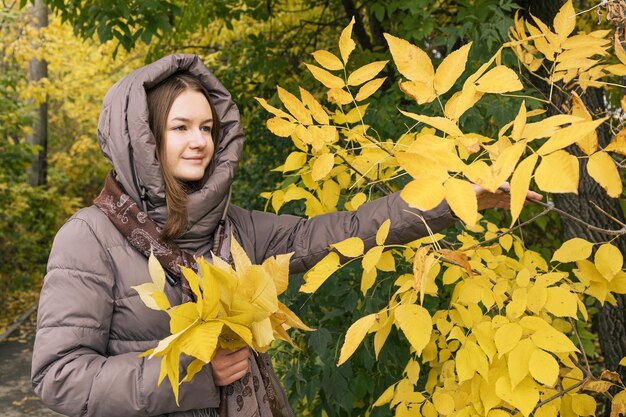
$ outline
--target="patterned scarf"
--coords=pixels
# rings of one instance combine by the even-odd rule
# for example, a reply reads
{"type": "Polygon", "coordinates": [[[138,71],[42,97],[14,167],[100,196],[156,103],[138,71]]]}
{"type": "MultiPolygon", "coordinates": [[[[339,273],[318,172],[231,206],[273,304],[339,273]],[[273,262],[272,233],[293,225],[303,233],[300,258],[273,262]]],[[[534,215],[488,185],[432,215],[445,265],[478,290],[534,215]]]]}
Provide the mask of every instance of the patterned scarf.
{"type": "MultiPolygon", "coordinates": [[[[182,292],[182,304],[196,299],[178,265],[183,265],[197,271],[198,266],[192,255],[171,242],[163,242],[159,241],[160,229],[125,191],[111,170],[106,178],[104,186],[99,196],[94,200],[94,204],[103,211],[115,226],[139,252],[148,257],[151,251],[166,271],[167,279],[172,286],[180,284],[182,292]]],[[[274,372],[269,355],[254,353],[251,349],[249,359],[249,371],[242,379],[222,388],[220,394],[221,400],[219,409],[193,410],[193,417],[294,417],[288,404],[286,396],[274,372]]],[[[213,238],[212,252],[231,264],[230,247],[230,222],[221,220],[213,238]]],[[[175,413],[174,415],[190,415],[187,413],[175,413]]]]}

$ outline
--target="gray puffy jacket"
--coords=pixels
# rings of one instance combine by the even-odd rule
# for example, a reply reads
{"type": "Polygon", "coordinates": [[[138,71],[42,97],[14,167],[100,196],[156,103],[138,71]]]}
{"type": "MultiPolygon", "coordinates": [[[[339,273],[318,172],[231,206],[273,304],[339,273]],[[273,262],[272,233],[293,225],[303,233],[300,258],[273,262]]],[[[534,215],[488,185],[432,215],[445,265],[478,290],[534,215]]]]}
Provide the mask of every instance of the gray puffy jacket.
{"type": "MultiPolygon", "coordinates": [[[[213,381],[210,366],[206,366],[191,382],[180,386],[180,408],[176,404],[167,379],[157,388],[160,360],[139,358],[138,354],[152,347],[169,333],[169,319],[166,313],[148,309],[131,287],[149,281],[147,259],[130,245],[101,211],[93,206],[78,211],[58,232],[51,252],[38,310],[38,325],[32,365],[32,382],[38,396],[52,409],[69,416],[157,416],[161,415],[194,416],[194,410],[218,407],[220,394],[213,381]]],[[[131,73],[113,86],[105,98],[98,128],[98,137],[102,150],[115,169],[118,179],[135,202],[146,194],[148,215],[162,226],[166,221],[164,186],[155,155],[155,140],[148,127],[146,89],[177,71],[186,70],[199,77],[208,88],[222,126],[222,139],[216,152],[214,171],[201,188],[189,196],[189,230],[175,243],[196,255],[208,256],[214,231],[227,206],[227,196],[243,147],[243,133],[237,109],[228,92],[195,55],[171,55],[131,73]]],[[[230,205],[228,214],[235,236],[253,261],[260,264],[266,257],[294,251],[290,271],[298,273],[311,267],[328,252],[328,245],[354,235],[363,238],[368,246],[373,246],[377,229],[384,220],[391,218],[391,228],[387,243],[406,242],[427,234],[424,226],[396,194],[362,205],[356,212],[337,212],[308,219],[246,210],[230,205]]],[[[422,214],[432,230],[441,230],[455,219],[444,202],[436,209],[422,214]]],[[[167,287],[166,292],[173,305],[180,302],[180,287],[167,287]]]]}

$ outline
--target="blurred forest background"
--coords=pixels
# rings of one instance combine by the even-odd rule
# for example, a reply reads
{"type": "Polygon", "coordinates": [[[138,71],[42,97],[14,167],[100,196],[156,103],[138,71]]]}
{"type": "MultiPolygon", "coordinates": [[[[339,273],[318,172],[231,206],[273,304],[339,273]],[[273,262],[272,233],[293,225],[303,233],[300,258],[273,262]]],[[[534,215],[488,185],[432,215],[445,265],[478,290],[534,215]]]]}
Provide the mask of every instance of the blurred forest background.
{"type": "MultiPolygon", "coordinates": [[[[33,2],[4,0],[0,17],[0,332],[36,301],[52,240],[59,227],[77,209],[88,204],[98,194],[109,166],[97,146],[96,131],[102,99],[110,86],[132,70],[169,53],[197,53],[233,95],[238,104],[246,130],[246,147],[234,188],[233,203],[249,209],[266,209],[266,201],[260,194],[284,186],[293,180],[274,170],[292,150],[290,142],[272,135],[265,126],[268,116],[253,97],[262,97],[274,104],[277,84],[294,92],[299,84],[313,93],[319,85],[303,67],[317,49],[334,49],[341,30],[355,17],[354,35],[358,52],[354,65],[390,57],[383,33],[391,33],[422,47],[436,60],[469,41],[474,41],[469,62],[485,62],[506,40],[516,12],[530,13],[550,22],[564,1],[496,0],[244,0],[222,1],[186,0],[37,0],[33,2]]],[[[370,349],[361,349],[347,365],[335,367],[342,332],[353,322],[359,294],[358,280],[348,267],[334,284],[320,289],[313,300],[297,292],[298,282],[288,294],[288,302],[301,318],[321,330],[296,338],[301,348],[298,352],[280,344],[277,367],[300,415],[350,416],[363,412],[400,373],[408,352],[386,348],[377,364],[370,349]]],[[[519,105],[496,96],[486,98],[461,118],[464,128],[493,134],[517,112],[519,105]]],[[[395,86],[398,77],[388,65],[388,81],[372,100],[380,136],[394,137],[406,126],[396,118],[396,106],[409,100],[395,86]]],[[[524,232],[533,249],[548,255],[568,238],[580,233],[555,215],[541,217],[524,232]]],[[[573,2],[579,11],[593,9],[579,17],[579,25],[614,28],[616,23],[606,18],[607,5],[623,5],[619,2],[579,0],[573,2]]],[[[600,359],[596,333],[605,324],[599,319],[594,328],[580,329],[590,356],[600,359]]],[[[605,106],[618,109],[623,93],[602,92],[605,106]]],[[[301,203],[287,204],[280,213],[304,214],[301,203]]],[[[564,200],[556,204],[573,205],[585,210],[585,202],[564,200]]],[[[584,218],[593,224],[594,213],[588,207],[584,218]]],[[[388,415],[389,410],[378,408],[371,415],[388,415]]],[[[522,221],[534,215],[532,207],[522,215],[522,221]]],[[[622,213],[623,201],[610,201],[622,213]]]]}

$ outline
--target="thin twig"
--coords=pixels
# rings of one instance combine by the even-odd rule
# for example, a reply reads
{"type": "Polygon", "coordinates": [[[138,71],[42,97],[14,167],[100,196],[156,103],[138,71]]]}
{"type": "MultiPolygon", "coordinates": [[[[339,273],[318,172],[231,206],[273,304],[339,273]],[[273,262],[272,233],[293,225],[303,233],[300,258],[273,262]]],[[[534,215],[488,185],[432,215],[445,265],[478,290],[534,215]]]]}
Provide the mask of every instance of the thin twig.
{"type": "Polygon", "coordinates": [[[545,203],[538,200],[527,199],[526,200],[542,206],[546,208],[551,208],[551,210],[559,214],[584,226],[590,230],[609,235],[619,236],[625,234],[626,234],[626,227],[616,230],[611,230],[598,227],[590,224],[566,212],[555,207],[553,203],[545,203]]]}
{"type": "Polygon", "coordinates": [[[576,389],[585,383],[591,378],[587,377],[571,386],[538,403],[533,409],[530,414],[530,416],[534,416],[534,412],[541,407],[546,404],[558,398],[563,396],[567,393],[576,389]]]}
{"type": "Polygon", "coordinates": [[[583,344],[577,328],[575,323],[574,322],[571,318],[568,318],[568,320],[573,329],[575,335],[577,339],[577,341],[581,350],[581,353],[584,359],[586,369],[585,371],[587,376],[592,376],[592,372],[590,368],[586,353],[585,353],[583,344]]]}
{"type": "Polygon", "coordinates": [[[622,228],[626,228],[626,224],[625,224],[618,219],[613,216],[607,212],[595,203],[596,202],[590,201],[591,204],[599,211],[612,220],[619,224],[622,228]]]}
{"type": "Polygon", "coordinates": [[[545,210],[526,221],[515,226],[511,228],[506,231],[499,234],[492,238],[478,243],[466,249],[469,250],[474,249],[481,246],[492,242],[493,241],[497,240],[501,237],[514,231],[515,230],[520,228],[532,222],[538,218],[548,213],[554,209],[549,207],[545,209],[545,210]]]}
{"type": "MultiPolygon", "coordinates": [[[[393,193],[393,189],[392,191],[386,184],[378,182],[371,182],[370,184],[374,186],[385,195],[388,195],[393,193]]],[[[335,155],[341,158],[346,165],[364,179],[368,179],[369,180],[366,176],[362,174],[353,166],[341,155],[336,153],[335,155]]]]}

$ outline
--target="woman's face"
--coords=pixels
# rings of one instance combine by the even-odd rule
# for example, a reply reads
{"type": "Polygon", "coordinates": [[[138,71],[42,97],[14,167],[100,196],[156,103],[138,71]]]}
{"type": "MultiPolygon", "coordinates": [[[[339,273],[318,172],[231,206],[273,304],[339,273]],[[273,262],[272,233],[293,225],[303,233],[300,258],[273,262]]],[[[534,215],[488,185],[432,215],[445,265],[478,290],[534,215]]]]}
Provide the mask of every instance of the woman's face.
{"type": "Polygon", "coordinates": [[[213,123],[213,115],[208,101],[202,93],[190,90],[186,90],[175,99],[167,118],[164,142],[165,165],[174,177],[182,181],[196,181],[202,178],[206,169],[210,162],[214,152],[214,146],[211,134],[213,123]]]}

